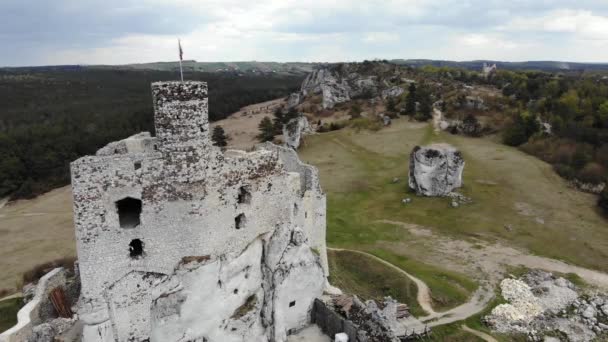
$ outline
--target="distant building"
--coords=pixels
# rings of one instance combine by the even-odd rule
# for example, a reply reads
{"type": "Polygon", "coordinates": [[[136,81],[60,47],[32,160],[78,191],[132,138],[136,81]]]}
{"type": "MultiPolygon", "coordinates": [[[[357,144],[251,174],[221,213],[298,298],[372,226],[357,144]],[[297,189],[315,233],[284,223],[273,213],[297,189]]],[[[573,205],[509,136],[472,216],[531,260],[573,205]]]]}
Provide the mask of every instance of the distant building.
{"type": "Polygon", "coordinates": [[[484,62],[482,69],[482,72],[483,76],[487,78],[496,73],[497,69],[497,65],[495,63],[491,65],[487,63],[484,62]]]}

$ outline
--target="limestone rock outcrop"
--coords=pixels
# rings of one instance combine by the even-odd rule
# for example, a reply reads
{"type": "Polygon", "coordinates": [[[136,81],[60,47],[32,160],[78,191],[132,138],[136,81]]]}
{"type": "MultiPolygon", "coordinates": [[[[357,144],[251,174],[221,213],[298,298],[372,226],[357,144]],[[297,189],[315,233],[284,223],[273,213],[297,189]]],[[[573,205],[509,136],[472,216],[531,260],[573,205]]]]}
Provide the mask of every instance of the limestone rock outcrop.
{"type": "Polygon", "coordinates": [[[382,98],[385,99],[389,98],[390,97],[397,97],[403,94],[405,91],[404,89],[398,86],[395,86],[391,87],[382,91],[382,98]]]}
{"type": "Polygon", "coordinates": [[[529,341],[542,341],[544,336],[558,334],[565,341],[579,341],[583,342],[601,340],[608,334],[608,325],[604,323],[608,318],[608,310],[603,311],[603,307],[608,308],[608,296],[604,293],[599,292],[587,293],[565,278],[540,270],[532,270],[518,279],[506,279],[501,282],[501,293],[506,302],[495,307],[490,314],[484,317],[484,321],[492,330],[502,333],[510,334],[515,333],[527,335],[529,341]]]}
{"type": "Polygon", "coordinates": [[[302,115],[298,117],[291,120],[283,126],[283,133],[285,145],[296,150],[300,145],[303,134],[309,134],[313,132],[307,119],[305,116],[302,115]]]}
{"type": "Polygon", "coordinates": [[[450,145],[446,144],[434,144],[427,146],[416,146],[413,150],[410,156],[409,185],[411,189],[415,190],[418,195],[429,196],[445,196],[452,192],[455,188],[462,186],[462,174],[465,163],[461,154],[457,149],[450,145]]]}
{"type": "Polygon", "coordinates": [[[306,77],[302,85],[300,93],[303,97],[314,95],[322,95],[322,105],[324,109],[332,109],[336,104],[349,101],[354,98],[361,97],[372,98],[380,95],[380,85],[375,75],[363,75],[357,72],[349,72],[345,70],[340,71],[329,68],[322,68],[314,71],[306,77]]]}

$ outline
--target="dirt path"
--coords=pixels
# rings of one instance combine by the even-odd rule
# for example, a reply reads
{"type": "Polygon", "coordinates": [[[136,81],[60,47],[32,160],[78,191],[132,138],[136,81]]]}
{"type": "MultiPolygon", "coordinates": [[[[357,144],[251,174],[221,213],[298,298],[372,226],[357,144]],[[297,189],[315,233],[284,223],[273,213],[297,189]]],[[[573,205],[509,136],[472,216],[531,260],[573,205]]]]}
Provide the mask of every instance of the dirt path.
{"type": "MultiPolygon", "coordinates": [[[[481,240],[470,242],[437,235],[428,229],[402,222],[386,220],[380,222],[402,227],[414,235],[424,234],[424,240],[431,242],[427,247],[431,249],[437,262],[444,264],[458,263],[458,267],[462,267],[462,263],[467,263],[470,269],[478,270],[493,284],[497,284],[504,276],[507,266],[521,266],[565,274],[572,273],[576,274],[589,284],[601,288],[608,289],[608,274],[576,266],[554,259],[532,255],[520,250],[497,243],[491,244],[481,240]]],[[[386,245],[396,251],[400,246],[386,245]]]]}
{"type": "Polygon", "coordinates": [[[268,117],[272,118],[274,111],[285,103],[285,98],[277,99],[244,107],[224,119],[211,123],[211,130],[216,126],[222,126],[228,138],[228,148],[234,149],[247,150],[252,148],[258,141],[256,137],[259,132],[259,124],[264,117],[268,117]]]}
{"type": "Polygon", "coordinates": [[[479,331],[472,329],[465,325],[462,325],[461,328],[465,331],[474,335],[482,339],[487,342],[498,342],[496,339],[489,335],[480,331],[479,331]]]}
{"type": "Polygon", "coordinates": [[[371,254],[365,252],[354,250],[345,249],[327,248],[328,250],[337,251],[345,251],[353,253],[357,253],[366,256],[379,262],[387,266],[404,275],[410,279],[416,284],[418,289],[417,294],[417,300],[422,309],[430,315],[426,317],[437,315],[437,314],[432,307],[429,287],[423,281],[416,277],[408,273],[402,269],[384,260],[371,254]]]}
{"type": "Polygon", "coordinates": [[[459,306],[444,312],[435,312],[432,306],[430,291],[427,285],[423,281],[400,268],[386,261],[371,254],[364,252],[355,250],[328,248],[329,250],[338,251],[346,251],[361,254],[380,262],[392,268],[411,279],[418,286],[417,296],[417,300],[420,306],[429,314],[426,316],[417,318],[423,323],[430,327],[447,324],[462,320],[474,315],[482,311],[493,297],[493,292],[491,287],[482,286],[475,292],[469,301],[459,306]]]}
{"type": "Polygon", "coordinates": [[[8,296],[1,298],[0,297],[0,302],[11,299],[16,298],[23,297],[23,294],[21,292],[17,292],[17,293],[12,294],[8,296]]]}
{"type": "Polygon", "coordinates": [[[1,209],[7,204],[10,197],[4,197],[6,198],[1,198],[0,201],[0,209],[1,209]]]}
{"type": "MultiPolygon", "coordinates": [[[[459,306],[444,312],[437,312],[433,309],[429,287],[423,281],[400,268],[380,258],[368,253],[356,250],[327,248],[334,251],[346,251],[365,255],[390,267],[412,280],[418,286],[417,300],[422,309],[430,314],[418,318],[421,322],[430,327],[448,324],[466,319],[482,311],[494,297],[493,287],[503,276],[505,265],[544,269],[548,271],[562,273],[575,273],[591,285],[608,288],[608,274],[603,273],[567,264],[557,260],[527,254],[521,251],[496,244],[489,244],[480,242],[474,247],[472,243],[438,236],[431,231],[421,227],[401,222],[386,220],[379,221],[398,226],[411,230],[412,234],[422,236],[436,244],[437,250],[464,260],[476,260],[480,262],[476,267],[489,277],[489,281],[485,281],[473,295],[469,301],[459,306]]],[[[484,336],[483,332],[468,331],[487,341],[496,341],[489,336],[484,336]]]]}

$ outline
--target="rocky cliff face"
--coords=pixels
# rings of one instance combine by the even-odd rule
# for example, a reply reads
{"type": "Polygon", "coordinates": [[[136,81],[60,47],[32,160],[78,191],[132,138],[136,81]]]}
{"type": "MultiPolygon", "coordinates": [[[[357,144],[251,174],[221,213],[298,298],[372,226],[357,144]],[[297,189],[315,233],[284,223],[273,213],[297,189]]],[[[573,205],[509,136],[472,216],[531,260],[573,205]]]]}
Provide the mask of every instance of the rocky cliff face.
{"type": "Polygon", "coordinates": [[[445,144],[434,144],[427,146],[416,146],[411,153],[410,158],[409,185],[411,189],[415,190],[417,194],[427,196],[446,196],[454,190],[462,185],[462,174],[465,163],[460,152],[452,146],[445,144]]]}
{"type": "Polygon", "coordinates": [[[158,297],[152,301],[151,341],[285,341],[290,328],[307,325],[314,298],[321,295],[325,284],[323,270],[318,256],[313,253],[303,232],[296,228],[278,230],[270,236],[261,237],[253,242],[239,255],[229,255],[214,261],[204,258],[191,258],[182,262],[174,274],[158,285],[158,297]]]}
{"type": "Polygon", "coordinates": [[[300,146],[302,135],[308,133],[312,133],[312,130],[306,117],[302,115],[297,118],[291,120],[283,127],[283,131],[284,141],[286,146],[291,148],[296,149],[300,146]]]}
{"type": "Polygon", "coordinates": [[[354,65],[343,65],[340,67],[327,67],[315,70],[307,76],[303,83],[299,93],[292,94],[288,103],[288,107],[296,107],[305,97],[313,95],[322,95],[322,105],[324,109],[332,109],[336,104],[346,102],[359,97],[373,98],[382,95],[383,97],[398,96],[403,93],[403,89],[396,87],[392,87],[385,82],[380,82],[378,76],[371,73],[364,73],[354,65]]]}

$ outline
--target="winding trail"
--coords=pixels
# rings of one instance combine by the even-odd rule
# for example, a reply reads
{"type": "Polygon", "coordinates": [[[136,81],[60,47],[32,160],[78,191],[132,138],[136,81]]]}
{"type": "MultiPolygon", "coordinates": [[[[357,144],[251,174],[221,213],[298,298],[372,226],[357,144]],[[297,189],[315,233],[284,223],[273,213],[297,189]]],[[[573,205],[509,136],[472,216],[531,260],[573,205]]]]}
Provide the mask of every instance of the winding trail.
{"type": "Polygon", "coordinates": [[[429,327],[437,326],[451,323],[463,320],[482,311],[493,297],[494,293],[490,287],[482,286],[476,291],[468,302],[444,312],[437,312],[433,309],[429,287],[423,281],[407,272],[395,265],[378,257],[366,252],[355,250],[345,249],[327,248],[333,251],[344,251],[364,255],[381,263],[388,266],[412,280],[418,286],[417,296],[417,300],[422,309],[429,314],[423,317],[417,318],[423,323],[429,327]]]}
{"type": "Polygon", "coordinates": [[[387,266],[404,275],[410,279],[416,284],[418,289],[417,294],[417,300],[422,309],[430,315],[425,317],[435,316],[439,314],[432,309],[430,291],[427,285],[423,281],[416,277],[408,273],[402,269],[374,255],[364,252],[355,250],[345,249],[330,248],[326,248],[333,251],[342,252],[342,251],[364,255],[387,266]]]}
{"type": "Polygon", "coordinates": [[[540,256],[528,254],[523,251],[496,243],[492,244],[483,241],[479,241],[475,244],[467,241],[458,240],[443,236],[438,236],[430,230],[425,228],[415,227],[404,222],[388,220],[380,220],[379,222],[402,227],[415,234],[424,231],[427,239],[432,240],[437,247],[437,251],[447,255],[455,256],[463,260],[471,259],[480,262],[479,269],[483,272],[494,278],[496,283],[502,279],[504,273],[503,269],[505,265],[512,266],[522,266],[533,269],[542,269],[546,271],[565,274],[572,273],[576,274],[589,284],[604,289],[608,289],[608,274],[601,272],[569,264],[562,261],[540,256]]]}
{"type": "Polygon", "coordinates": [[[498,342],[498,340],[497,340],[491,336],[483,332],[476,330],[472,329],[465,325],[462,325],[461,328],[465,331],[474,335],[482,339],[487,342],[498,342]]]}

